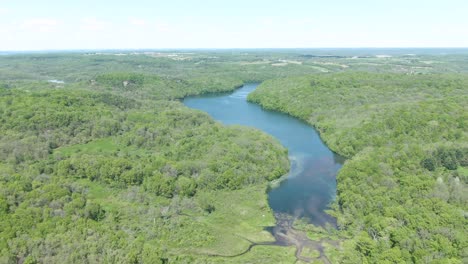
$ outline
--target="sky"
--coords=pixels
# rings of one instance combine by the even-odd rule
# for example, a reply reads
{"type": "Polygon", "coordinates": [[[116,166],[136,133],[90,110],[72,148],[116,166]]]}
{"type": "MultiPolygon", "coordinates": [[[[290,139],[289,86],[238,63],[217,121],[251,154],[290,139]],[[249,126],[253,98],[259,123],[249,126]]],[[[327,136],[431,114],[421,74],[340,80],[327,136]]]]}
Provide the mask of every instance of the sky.
{"type": "Polygon", "coordinates": [[[189,0],[135,0],[131,1],[111,0],[0,0],[0,50],[7,51],[34,50],[109,49],[179,49],[202,48],[299,48],[380,47],[468,47],[468,0],[269,0],[199,0],[195,1],[189,0]]]}

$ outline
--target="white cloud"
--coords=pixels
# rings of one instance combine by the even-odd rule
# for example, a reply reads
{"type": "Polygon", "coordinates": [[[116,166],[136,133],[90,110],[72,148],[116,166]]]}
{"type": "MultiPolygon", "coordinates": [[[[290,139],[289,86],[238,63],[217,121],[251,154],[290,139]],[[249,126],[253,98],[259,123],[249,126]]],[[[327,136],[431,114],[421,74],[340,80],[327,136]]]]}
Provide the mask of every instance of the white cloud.
{"type": "Polygon", "coordinates": [[[11,13],[11,10],[7,8],[1,8],[0,6],[0,15],[5,15],[11,13]]]}
{"type": "Polygon", "coordinates": [[[46,32],[44,33],[56,31],[56,29],[60,24],[61,23],[57,20],[52,18],[33,18],[35,19],[31,19],[25,20],[21,23],[19,28],[23,30],[30,31],[46,32]]]}
{"type": "Polygon", "coordinates": [[[147,24],[146,20],[137,18],[129,18],[129,23],[134,26],[146,26],[147,24]]]}
{"type": "Polygon", "coordinates": [[[139,18],[131,17],[128,19],[128,23],[133,27],[130,29],[134,30],[136,26],[142,29],[154,29],[158,32],[169,32],[172,30],[169,24],[163,21],[150,21],[139,18]]]}
{"type": "Polygon", "coordinates": [[[272,17],[261,17],[258,21],[259,24],[265,26],[269,27],[274,25],[275,23],[275,19],[272,17]]]}
{"type": "Polygon", "coordinates": [[[171,30],[171,29],[170,25],[164,22],[157,22],[156,25],[156,30],[160,32],[170,32],[171,30]]]}
{"type": "Polygon", "coordinates": [[[38,18],[34,19],[30,19],[26,20],[23,22],[23,26],[31,27],[32,26],[56,26],[58,23],[58,21],[54,19],[48,18],[38,18]]]}
{"type": "Polygon", "coordinates": [[[92,17],[88,17],[90,18],[83,18],[81,21],[81,29],[87,31],[102,31],[106,29],[109,25],[109,23],[102,21],[92,17]]]}

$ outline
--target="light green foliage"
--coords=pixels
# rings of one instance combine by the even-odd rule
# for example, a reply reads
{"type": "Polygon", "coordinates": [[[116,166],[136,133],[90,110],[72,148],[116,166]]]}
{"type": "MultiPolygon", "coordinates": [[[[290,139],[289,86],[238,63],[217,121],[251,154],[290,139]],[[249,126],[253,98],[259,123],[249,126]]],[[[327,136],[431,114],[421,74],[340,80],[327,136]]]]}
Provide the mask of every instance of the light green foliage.
{"type": "Polygon", "coordinates": [[[134,98],[153,99],[167,99],[182,98],[188,95],[194,95],[209,92],[221,92],[230,91],[242,85],[242,81],[231,77],[224,77],[221,79],[215,78],[207,80],[198,78],[186,79],[163,77],[153,75],[137,73],[119,72],[113,72],[95,76],[89,83],[91,89],[95,90],[110,91],[114,92],[120,95],[127,96],[134,98]]]}
{"type": "Polygon", "coordinates": [[[323,139],[337,152],[350,158],[339,172],[337,189],[338,197],[334,213],[337,217],[339,227],[353,238],[345,243],[341,263],[380,263],[417,262],[461,263],[466,259],[467,237],[467,179],[459,175],[457,168],[466,168],[467,149],[468,75],[419,75],[352,73],[337,74],[317,75],[265,81],[248,99],[267,108],[283,111],[307,121],[317,127],[323,139]]]}
{"type": "Polygon", "coordinates": [[[65,88],[61,90],[42,89],[30,92],[19,89],[3,91],[0,97],[1,127],[0,144],[0,248],[3,262],[10,263],[17,261],[51,263],[70,262],[128,263],[178,261],[179,256],[185,256],[189,259],[207,258],[208,254],[235,255],[246,249],[250,243],[241,237],[270,241],[271,237],[261,226],[273,225],[273,217],[266,203],[265,190],[267,182],[286,173],[289,165],[286,150],[270,137],[255,130],[241,127],[225,127],[215,122],[206,114],[188,109],[176,101],[152,101],[131,99],[112,94],[65,88]]]}
{"type": "Polygon", "coordinates": [[[349,237],[338,247],[326,244],[326,252],[332,263],[429,263],[466,263],[467,170],[466,165],[466,107],[467,77],[459,73],[468,71],[465,54],[439,55],[437,50],[431,54],[414,56],[400,55],[384,59],[375,57],[371,51],[338,51],[331,57],[329,51],[305,50],[265,51],[234,51],[167,52],[83,54],[79,53],[0,56],[0,263],[294,263],[293,247],[256,246],[248,253],[233,258],[210,255],[236,256],[246,250],[252,241],[259,242],[274,240],[262,227],[274,225],[274,218],[266,200],[265,183],[277,178],[287,171],[288,163],[285,150],[272,138],[252,129],[220,126],[203,113],[185,108],[177,99],[196,94],[231,91],[245,82],[264,82],[250,98],[268,108],[283,111],[308,121],[319,129],[323,138],[332,149],[350,158],[338,176],[338,198],[335,209],[342,232],[325,230],[301,223],[301,227],[315,238],[349,237]],[[355,71],[376,72],[381,74],[355,73],[355,71]],[[63,84],[47,80],[64,80],[63,84]]]}

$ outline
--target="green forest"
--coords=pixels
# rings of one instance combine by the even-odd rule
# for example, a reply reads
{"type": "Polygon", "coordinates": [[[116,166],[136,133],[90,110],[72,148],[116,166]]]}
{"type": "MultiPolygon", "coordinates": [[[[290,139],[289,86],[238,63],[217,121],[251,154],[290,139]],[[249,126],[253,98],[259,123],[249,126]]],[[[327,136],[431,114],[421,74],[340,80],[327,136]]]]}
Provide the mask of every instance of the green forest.
{"type": "Polygon", "coordinates": [[[256,91],[249,96],[249,100],[260,104],[265,108],[281,111],[305,120],[318,129],[324,141],[335,151],[349,158],[337,176],[337,199],[333,212],[344,235],[350,237],[343,242],[343,252],[339,263],[461,263],[468,258],[467,220],[468,204],[468,147],[466,123],[468,119],[468,75],[426,75],[380,74],[360,72],[306,76],[265,81],[256,91]]]}
{"type": "Polygon", "coordinates": [[[337,218],[337,230],[326,230],[298,220],[297,227],[306,230],[311,239],[328,236],[338,242],[335,248],[325,250],[332,263],[466,263],[468,259],[468,148],[467,132],[468,108],[468,55],[430,53],[412,56],[400,54],[383,59],[368,51],[347,51],[335,56],[310,50],[202,51],[189,52],[95,53],[91,52],[0,55],[0,263],[299,263],[295,248],[265,245],[275,239],[265,228],[275,226],[275,218],[267,200],[268,184],[288,173],[290,167],[287,150],[274,138],[256,129],[236,125],[226,126],[213,120],[208,114],[184,106],[180,100],[185,96],[232,91],[246,83],[261,82],[260,86],[247,99],[267,109],[283,112],[303,120],[316,128],[329,148],[347,159],[337,176],[337,199],[331,206],[330,214],[337,218]],[[265,242],[244,254],[253,242],[265,242]]]}
{"type": "Polygon", "coordinates": [[[188,262],[211,255],[234,255],[250,244],[247,239],[271,240],[262,227],[274,224],[274,219],[265,199],[266,183],[285,174],[289,165],[285,149],[271,137],[253,129],[235,126],[225,127],[215,122],[206,114],[186,108],[179,101],[142,99],[137,92],[132,98],[115,95],[125,88],[146,91],[146,84],[150,85],[149,92],[169,98],[186,93],[183,89],[188,86],[195,93],[207,87],[181,85],[179,90],[163,89],[157,77],[143,77],[139,75],[115,73],[96,77],[96,83],[87,87],[36,87],[32,84],[24,87],[2,88],[0,95],[0,158],[0,237],[0,263],[143,263],[188,262]],[[130,83],[131,88],[122,86],[122,78],[130,83]]]}

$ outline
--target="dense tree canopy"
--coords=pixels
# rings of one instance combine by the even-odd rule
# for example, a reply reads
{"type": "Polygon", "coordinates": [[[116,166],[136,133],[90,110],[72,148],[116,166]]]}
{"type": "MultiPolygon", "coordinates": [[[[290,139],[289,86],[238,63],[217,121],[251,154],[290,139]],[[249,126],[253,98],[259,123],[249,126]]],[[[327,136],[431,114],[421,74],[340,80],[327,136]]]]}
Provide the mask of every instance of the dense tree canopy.
{"type": "MultiPolygon", "coordinates": [[[[270,137],[255,130],[241,127],[226,127],[214,122],[207,114],[187,109],[180,102],[160,101],[140,101],[106,93],[67,89],[53,90],[48,89],[32,92],[16,89],[2,91],[0,98],[0,218],[1,262],[137,262],[142,261],[151,263],[182,254],[178,249],[193,250],[219,246],[215,239],[233,239],[230,233],[217,231],[227,213],[219,203],[226,196],[238,197],[230,200],[242,206],[250,196],[264,196],[265,183],[286,173],[288,166],[286,150],[270,137]],[[175,252],[164,252],[166,247],[175,252]],[[181,216],[182,212],[192,216],[181,216]],[[195,222],[195,217],[203,217],[195,222]]],[[[239,218],[238,222],[255,220],[251,214],[239,218]]],[[[265,205],[256,209],[272,218],[265,205]]],[[[244,244],[241,238],[228,250],[237,250],[236,243],[244,244]]]]}
{"type": "Polygon", "coordinates": [[[276,224],[266,198],[266,183],[283,175],[289,167],[286,150],[275,140],[259,131],[243,127],[220,125],[203,113],[185,108],[178,100],[188,95],[230,91],[247,82],[264,82],[248,99],[267,108],[285,112],[309,122],[319,130],[323,139],[331,149],[349,158],[338,176],[338,195],[332,211],[338,220],[339,230],[323,231],[304,223],[310,234],[339,237],[341,243],[335,248],[324,248],[332,261],[343,263],[466,263],[468,258],[467,223],[467,107],[468,67],[466,54],[442,55],[438,51],[412,56],[397,50],[392,57],[380,58],[371,50],[349,51],[285,50],[260,50],[204,51],[193,52],[103,52],[0,55],[0,263],[293,263],[296,259],[292,247],[256,246],[244,255],[229,257],[244,252],[254,242],[273,242],[273,237],[264,228],[276,224]]]}
{"type": "Polygon", "coordinates": [[[279,110],[306,120],[318,128],[324,140],[338,153],[350,157],[338,174],[338,197],[334,212],[338,219],[339,227],[352,237],[344,243],[345,250],[341,258],[342,263],[396,263],[400,262],[433,263],[461,263],[467,260],[467,247],[468,176],[466,172],[468,154],[466,120],[468,120],[468,75],[439,75],[417,76],[394,74],[346,73],[308,76],[265,81],[248,99],[270,109],[279,110]]]}

